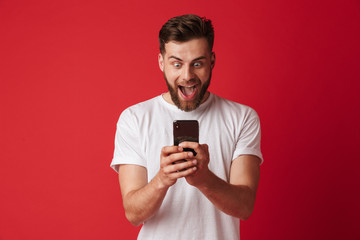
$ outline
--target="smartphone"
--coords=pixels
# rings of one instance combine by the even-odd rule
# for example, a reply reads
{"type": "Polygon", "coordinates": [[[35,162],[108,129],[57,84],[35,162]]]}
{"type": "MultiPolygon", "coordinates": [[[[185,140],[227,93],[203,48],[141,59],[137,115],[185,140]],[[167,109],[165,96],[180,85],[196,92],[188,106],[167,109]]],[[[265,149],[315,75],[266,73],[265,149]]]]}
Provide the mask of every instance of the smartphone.
{"type": "MultiPolygon", "coordinates": [[[[174,145],[177,146],[182,142],[187,141],[195,142],[199,142],[199,124],[197,120],[175,120],[173,123],[173,127],[174,145]]],[[[189,148],[184,148],[184,151],[189,151],[193,152],[194,156],[196,156],[196,152],[193,149],[189,148]]]]}

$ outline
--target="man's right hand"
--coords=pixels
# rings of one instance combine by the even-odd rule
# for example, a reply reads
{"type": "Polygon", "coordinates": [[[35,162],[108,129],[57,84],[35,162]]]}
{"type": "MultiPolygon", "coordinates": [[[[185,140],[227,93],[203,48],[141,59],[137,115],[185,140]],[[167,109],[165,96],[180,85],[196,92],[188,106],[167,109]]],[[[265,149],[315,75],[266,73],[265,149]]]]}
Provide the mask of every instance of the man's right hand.
{"type": "Polygon", "coordinates": [[[196,166],[197,164],[197,160],[193,159],[193,153],[184,151],[182,147],[176,146],[166,146],[162,148],[160,160],[160,169],[156,177],[161,188],[168,188],[176,183],[178,178],[186,177],[192,174],[197,170],[196,166]],[[188,161],[180,161],[184,159],[188,161]]]}

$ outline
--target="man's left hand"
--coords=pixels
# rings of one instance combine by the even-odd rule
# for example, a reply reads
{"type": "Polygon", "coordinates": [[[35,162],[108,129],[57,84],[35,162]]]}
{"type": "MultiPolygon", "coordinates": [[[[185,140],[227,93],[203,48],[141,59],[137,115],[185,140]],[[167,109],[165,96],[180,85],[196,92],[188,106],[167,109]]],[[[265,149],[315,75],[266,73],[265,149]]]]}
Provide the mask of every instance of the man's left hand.
{"type": "Polygon", "coordinates": [[[206,178],[210,172],[209,168],[208,170],[208,165],[210,160],[209,156],[208,145],[206,144],[201,144],[194,142],[182,142],[182,143],[178,145],[184,148],[192,148],[197,154],[190,159],[186,160],[191,160],[195,159],[197,160],[196,171],[192,174],[186,177],[185,177],[187,182],[195,187],[197,187],[205,183],[206,179],[206,178]]]}

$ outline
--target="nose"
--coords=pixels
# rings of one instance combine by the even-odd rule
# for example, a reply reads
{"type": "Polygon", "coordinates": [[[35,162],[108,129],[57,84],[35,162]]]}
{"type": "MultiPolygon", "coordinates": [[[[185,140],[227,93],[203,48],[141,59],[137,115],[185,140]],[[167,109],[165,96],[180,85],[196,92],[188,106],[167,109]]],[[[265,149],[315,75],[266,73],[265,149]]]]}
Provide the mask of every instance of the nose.
{"type": "Polygon", "coordinates": [[[190,65],[185,65],[187,66],[184,66],[182,73],[182,80],[187,81],[191,80],[192,78],[193,80],[194,75],[193,70],[190,65]]]}

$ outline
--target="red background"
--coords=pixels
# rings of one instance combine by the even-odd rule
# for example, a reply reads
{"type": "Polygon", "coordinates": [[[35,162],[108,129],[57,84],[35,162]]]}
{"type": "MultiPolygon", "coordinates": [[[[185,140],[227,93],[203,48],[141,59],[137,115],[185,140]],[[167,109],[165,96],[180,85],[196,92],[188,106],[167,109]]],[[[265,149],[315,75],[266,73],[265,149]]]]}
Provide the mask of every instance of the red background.
{"type": "Polygon", "coordinates": [[[359,239],[359,140],[359,105],[360,4],[357,0],[312,1],[263,0],[243,1],[129,1],[20,1],[0,0],[0,9],[0,239],[135,239],[139,228],[132,227],[124,217],[117,176],[109,166],[112,156],[116,121],[122,110],[131,105],[150,98],[166,91],[165,84],[157,64],[158,45],[157,34],[162,24],[171,17],[189,12],[212,18],[216,33],[214,49],[217,55],[217,62],[214,70],[211,91],[226,98],[249,105],[258,111],[262,124],[262,148],[265,160],[261,168],[261,178],[255,210],[251,218],[241,224],[242,239],[359,239]]]}

